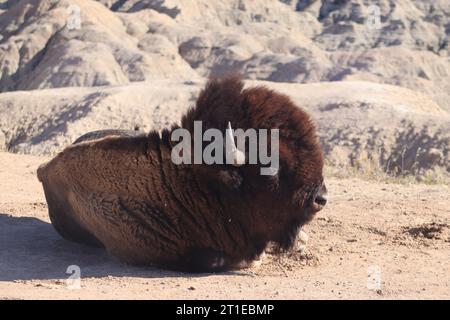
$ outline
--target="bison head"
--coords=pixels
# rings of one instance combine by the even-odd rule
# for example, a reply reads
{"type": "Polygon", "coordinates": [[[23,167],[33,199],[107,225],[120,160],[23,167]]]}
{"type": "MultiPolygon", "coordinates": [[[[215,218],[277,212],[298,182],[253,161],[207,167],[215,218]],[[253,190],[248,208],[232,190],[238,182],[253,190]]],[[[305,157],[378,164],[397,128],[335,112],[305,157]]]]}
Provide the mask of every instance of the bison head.
{"type": "Polygon", "coordinates": [[[246,129],[279,129],[279,165],[274,175],[261,175],[261,164],[248,164],[248,148],[237,152],[247,161],[239,165],[233,164],[211,165],[192,165],[198,179],[217,201],[229,211],[233,212],[232,219],[237,219],[240,226],[247,226],[253,242],[260,243],[263,248],[267,242],[272,242],[282,249],[290,248],[293,244],[300,227],[312,219],[315,213],[321,210],[326,202],[326,189],[323,179],[323,155],[317,139],[313,122],[306,112],[299,108],[286,96],[261,86],[245,89],[242,81],[236,76],[220,79],[215,79],[210,81],[200,95],[195,106],[182,119],[181,126],[193,134],[195,121],[202,121],[204,129],[219,128],[225,134],[229,122],[235,128],[246,129]]]}

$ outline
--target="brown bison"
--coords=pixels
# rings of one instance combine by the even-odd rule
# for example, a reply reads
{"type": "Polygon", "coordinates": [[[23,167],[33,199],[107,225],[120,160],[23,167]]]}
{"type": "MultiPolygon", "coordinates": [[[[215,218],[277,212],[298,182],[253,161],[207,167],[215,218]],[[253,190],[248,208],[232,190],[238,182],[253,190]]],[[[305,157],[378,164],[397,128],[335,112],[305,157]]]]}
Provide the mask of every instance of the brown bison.
{"type": "Polygon", "coordinates": [[[322,176],[323,158],[315,132],[315,127],[310,117],[286,96],[263,87],[245,89],[242,81],[237,76],[210,80],[199,96],[195,106],[182,117],[181,127],[192,132],[194,120],[202,120],[204,128],[217,128],[224,133],[230,121],[235,128],[254,128],[279,129],[279,171],[274,175],[261,175],[258,164],[245,164],[238,166],[231,164],[174,164],[171,160],[171,151],[174,145],[170,135],[178,126],[158,132],[153,131],[146,135],[131,131],[111,130],[90,133],[80,138],[49,162],[38,169],[38,178],[43,184],[51,221],[55,228],[64,238],[89,245],[105,247],[109,252],[132,264],[149,265],[190,272],[220,271],[241,267],[257,258],[270,242],[280,249],[287,249],[293,246],[299,229],[313,217],[326,203],[325,195],[326,191],[322,176]]]}

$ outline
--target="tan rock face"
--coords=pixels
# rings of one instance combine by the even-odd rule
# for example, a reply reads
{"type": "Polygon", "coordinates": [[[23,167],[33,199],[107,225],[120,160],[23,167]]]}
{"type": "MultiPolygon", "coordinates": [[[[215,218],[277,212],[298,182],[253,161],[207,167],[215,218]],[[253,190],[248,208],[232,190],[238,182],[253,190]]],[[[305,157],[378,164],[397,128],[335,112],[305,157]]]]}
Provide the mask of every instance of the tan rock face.
{"type": "Polygon", "coordinates": [[[172,19],[177,27],[168,29],[162,25],[155,25],[156,30],[177,41],[180,54],[200,75],[216,74],[228,70],[240,71],[249,78],[281,82],[305,82],[351,80],[362,80],[399,85],[426,93],[447,110],[449,109],[448,100],[450,69],[448,40],[449,36],[450,10],[446,1],[401,1],[381,0],[368,2],[359,0],[343,1],[245,1],[191,1],[187,0],[169,1],[136,0],[125,2],[113,9],[125,12],[134,12],[143,8],[151,8],[172,19]],[[169,8],[177,14],[167,14],[169,8]]]}
{"type": "Polygon", "coordinates": [[[198,76],[186,62],[179,57],[175,46],[162,35],[157,39],[150,39],[152,34],[146,35],[148,26],[137,24],[131,25],[128,21],[139,17],[127,17],[122,20],[120,14],[116,14],[95,1],[57,1],[40,0],[36,1],[22,1],[13,6],[4,14],[0,16],[0,27],[3,39],[0,45],[0,91],[21,90],[75,86],[99,86],[125,84],[130,82],[149,80],[156,78],[182,78],[191,79],[198,76]],[[143,36],[143,43],[133,36],[143,36]]]}
{"type": "Polygon", "coordinates": [[[413,0],[404,1],[380,0],[368,2],[360,0],[338,2],[334,1],[212,0],[185,0],[71,1],[27,0],[16,2],[2,0],[1,10],[8,10],[0,18],[0,33],[3,38],[0,44],[0,91],[71,86],[92,86],[124,84],[131,82],[167,78],[190,79],[232,71],[242,72],[247,78],[280,82],[306,82],[352,80],[365,80],[402,86],[428,94],[445,109],[449,110],[450,74],[449,35],[450,9],[446,0],[435,0],[428,2],[413,0]]]}
{"type": "Polygon", "coordinates": [[[6,149],[6,139],[5,135],[1,130],[0,132],[0,150],[2,150],[2,151],[6,149]]]}

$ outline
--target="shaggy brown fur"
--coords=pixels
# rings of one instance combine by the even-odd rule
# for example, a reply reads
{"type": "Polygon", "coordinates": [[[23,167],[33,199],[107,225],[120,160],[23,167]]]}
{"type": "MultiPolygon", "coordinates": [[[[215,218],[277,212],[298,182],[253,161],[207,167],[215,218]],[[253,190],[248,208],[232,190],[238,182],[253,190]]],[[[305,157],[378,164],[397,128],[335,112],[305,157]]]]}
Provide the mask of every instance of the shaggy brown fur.
{"type": "Polygon", "coordinates": [[[270,241],[283,249],[291,248],[299,228],[308,221],[325,204],[322,171],[323,159],[311,118],[287,97],[263,87],[243,89],[243,81],[235,77],[210,81],[200,95],[196,105],[182,119],[181,126],[193,132],[193,120],[203,120],[203,130],[216,127],[224,132],[229,120],[235,128],[280,129],[280,170],[276,176],[260,176],[260,166],[247,164],[240,167],[229,165],[176,165],[171,162],[170,130],[164,130],[160,135],[156,132],[138,136],[135,132],[111,131],[91,133],[78,139],[77,143],[67,148],[48,163],[38,168],[38,177],[43,184],[52,223],[58,232],[67,239],[91,245],[104,246],[108,251],[133,264],[155,265],[173,269],[196,272],[225,270],[235,268],[258,257],[270,241]]]}

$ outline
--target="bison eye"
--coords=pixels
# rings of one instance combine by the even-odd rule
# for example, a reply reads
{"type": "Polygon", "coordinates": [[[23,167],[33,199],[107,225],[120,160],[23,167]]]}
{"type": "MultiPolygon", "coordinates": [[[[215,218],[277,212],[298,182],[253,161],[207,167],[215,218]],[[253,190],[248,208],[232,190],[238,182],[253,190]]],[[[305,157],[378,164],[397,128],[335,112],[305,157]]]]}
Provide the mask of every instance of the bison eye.
{"type": "Polygon", "coordinates": [[[219,175],[219,179],[226,185],[234,189],[238,189],[242,183],[243,179],[241,175],[235,170],[220,170],[219,175]]]}

